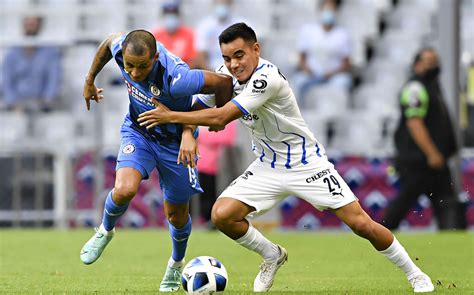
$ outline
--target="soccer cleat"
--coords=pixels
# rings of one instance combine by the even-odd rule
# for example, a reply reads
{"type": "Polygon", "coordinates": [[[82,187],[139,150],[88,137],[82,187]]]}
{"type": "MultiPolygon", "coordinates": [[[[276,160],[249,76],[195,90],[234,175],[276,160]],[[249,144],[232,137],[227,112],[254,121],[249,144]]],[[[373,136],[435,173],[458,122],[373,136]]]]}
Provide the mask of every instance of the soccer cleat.
{"type": "Polygon", "coordinates": [[[274,261],[264,261],[260,267],[260,271],[254,281],[254,292],[267,292],[272,287],[276,273],[281,266],[288,260],[288,255],[287,250],[279,245],[277,245],[280,253],[280,256],[274,261]]]}
{"type": "Polygon", "coordinates": [[[159,290],[161,292],[174,292],[178,291],[181,285],[181,280],[182,268],[174,268],[169,266],[168,265],[164,276],[161,282],[159,290]]]}
{"type": "Polygon", "coordinates": [[[112,239],[115,233],[115,229],[109,232],[106,231],[100,227],[95,228],[96,233],[94,235],[83,247],[80,254],[81,261],[85,264],[91,264],[97,260],[100,256],[107,245],[112,239]]]}
{"type": "Polygon", "coordinates": [[[409,281],[413,288],[415,294],[416,293],[421,293],[430,292],[434,291],[434,287],[429,277],[429,276],[424,273],[421,272],[414,275],[410,278],[409,277],[409,281]]]}

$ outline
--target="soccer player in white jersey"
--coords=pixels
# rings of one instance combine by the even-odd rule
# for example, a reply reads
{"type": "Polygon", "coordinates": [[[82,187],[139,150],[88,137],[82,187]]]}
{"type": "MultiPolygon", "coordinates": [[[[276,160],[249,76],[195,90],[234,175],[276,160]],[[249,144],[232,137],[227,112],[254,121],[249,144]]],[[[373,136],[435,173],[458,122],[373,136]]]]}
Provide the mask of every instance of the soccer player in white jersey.
{"type": "MultiPolygon", "coordinates": [[[[320,210],[329,209],[358,235],[368,240],[382,254],[404,271],[415,292],[432,292],[434,288],[430,278],[415,265],[403,247],[388,229],[372,220],[361,207],[358,200],[327,158],[323,147],[315,138],[305,123],[298,108],[295,97],[285,77],[281,74],[276,66],[260,57],[260,47],[254,31],[244,23],[237,23],[224,30],[218,38],[225,64],[218,71],[230,74],[234,77],[234,97],[221,108],[211,108],[189,112],[173,112],[160,103],[155,102],[156,109],[141,114],[138,120],[142,126],[152,127],[163,123],[178,123],[211,126],[224,126],[237,118],[249,129],[253,142],[253,149],[258,157],[245,172],[227,187],[213,206],[212,220],[218,229],[244,247],[261,255],[264,260],[254,283],[254,292],[268,291],[272,285],[277,271],[288,258],[287,251],[281,246],[271,242],[249,223],[247,217],[259,215],[268,211],[289,195],[295,195],[307,201],[320,210]]],[[[204,105],[211,106],[213,97],[200,96],[198,101],[204,105]]]]}

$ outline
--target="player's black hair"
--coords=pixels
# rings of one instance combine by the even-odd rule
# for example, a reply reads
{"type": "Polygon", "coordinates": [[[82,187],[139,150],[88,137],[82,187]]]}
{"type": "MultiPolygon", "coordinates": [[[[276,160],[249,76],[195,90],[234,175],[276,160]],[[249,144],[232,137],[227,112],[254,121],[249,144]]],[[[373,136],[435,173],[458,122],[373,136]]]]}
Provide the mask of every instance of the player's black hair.
{"type": "Polygon", "coordinates": [[[423,47],[416,53],[413,60],[412,67],[414,68],[417,63],[421,60],[423,53],[430,51],[435,52],[435,49],[432,47],[423,47]]]}
{"type": "Polygon", "coordinates": [[[221,45],[222,43],[226,44],[231,42],[241,37],[244,41],[253,43],[257,42],[257,38],[255,33],[253,29],[246,24],[242,22],[238,23],[236,23],[230,26],[222,32],[219,36],[219,44],[221,45]]]}
{"type": "Polygon", "coordinates": [[[135,30],[128,33],[122,44],[122,48],[123,52],[130,46],[131,53],[137,55],[143,55],[147,50],[150,54],[150,58],[154,56],[157,50],[156,45],[156,40],[152,33],[145,30],[135,30]]]}

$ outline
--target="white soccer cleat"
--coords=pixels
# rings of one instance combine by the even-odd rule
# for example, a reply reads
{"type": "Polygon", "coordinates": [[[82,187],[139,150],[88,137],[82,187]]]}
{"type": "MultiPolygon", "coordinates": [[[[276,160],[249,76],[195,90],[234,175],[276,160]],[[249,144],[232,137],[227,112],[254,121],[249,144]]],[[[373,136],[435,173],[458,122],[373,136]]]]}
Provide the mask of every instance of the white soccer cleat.
{"type": "Polygon", "coordinates": [[[274,280],[276,274],[278,270],[288,259],[288,255],[287,250],[279,245],[277,245],[280,253],[280,256],[274,261],[264,261],[260,267],[260,271],[256,277],[254,281],[254,287],[253,292],[267,292],[272,287],[274,280]]]}
{"type": "Polygon", "coordinates": [[[159,291],[162,292],[175,292],[179,290],[181,285],[182,267],[178,268],[174,268],[169,266],[167,266],[165,274],[160,285],[159,291]]]}
{"type": "Polygon", "coordinates": [[[83,247],[80,254],[81,261],[85,264],[91,264],[97,260],[101,255],[103,251],[107,245],[112,239],[115,233],[115,229],[109,232],[102,228],[102,226],[95,228],[96,233],[86,243],[83,247]]]}
{"type": "Polygon", "coordinates": [[[434,287],[429,276],[422,272],[421,272],[414,274],[409,280],[410,284],[411,284],[414,291],[414,293],[423,293],[430,292],[434,291],[434,287]]]}

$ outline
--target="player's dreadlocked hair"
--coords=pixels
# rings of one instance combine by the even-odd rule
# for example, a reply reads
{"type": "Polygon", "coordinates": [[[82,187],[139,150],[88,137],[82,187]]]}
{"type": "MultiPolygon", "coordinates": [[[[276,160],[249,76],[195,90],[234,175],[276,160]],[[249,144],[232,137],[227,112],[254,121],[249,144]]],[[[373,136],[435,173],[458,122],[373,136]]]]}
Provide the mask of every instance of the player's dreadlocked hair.
{"type": "Polygon", "coordinates": [[[257,38],[255,33],[253,29],[246,24],[242,22],[238,23],[236,23],[230,26],[222,32],[219,36],[219,44],[221,45],[222,43],[226,44],[231,42],[237,39],[237,38],[241,38],[245,41],[254,43],[257,42],[257,38]]]}
{"type": "Polygon", "coordinates": [[[157,49],[156,46],[156,40],[153,35],[149,32],[145,30],[134,30],[127,34],[125,39],[122,44],[123,52],[129,47],[132,54],[137,55],[143,55],[147,50],[150,54],[152,58],[155,54],[157,49]]]}

